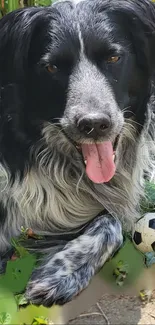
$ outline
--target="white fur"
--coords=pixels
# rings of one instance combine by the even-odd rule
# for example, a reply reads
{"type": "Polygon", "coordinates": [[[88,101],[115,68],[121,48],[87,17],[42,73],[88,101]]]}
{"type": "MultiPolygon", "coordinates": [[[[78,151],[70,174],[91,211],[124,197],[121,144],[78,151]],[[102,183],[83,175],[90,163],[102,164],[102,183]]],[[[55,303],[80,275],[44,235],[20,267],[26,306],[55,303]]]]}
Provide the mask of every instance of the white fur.
{"type": "Polygon", "coordinates": [[[21,226],[28,227],[39,233],[50,233],[61,230],[72,229],[82,225],[86,222],[94,217],[105,208],[115,217],[119,218],[126,228],[131,228],[133,222],[139,218],[139,207],[140,197],[144,195],[143,182],[144,170],[152,177],[155,169],[154,164],[155,147],[154,142],[154,134],[149,135],[148,128],[151,124],[151,120],[152,116],[149,112],[151,104],[148,108],[148,116],[147,123],[138,141],[136,140],[134,124],[131,120],[126,122],[123,133],[120,140],[116,154],[116,159],[117,171],[115,176],[109,184],[103,184],[99,185],[91,183],[85,173],[85,168],[80,155],[59,128],[49,123],[44,126],[43,133],[43,139],[31,151],[31,157],[35,162],[32,169],[25,171],[25,178],[21,182],[17,174],[14,184],[11,183],[8,167],[1,165],[0,174],[0,183],[1,189],[0,198],[7,210],[7,217],[0,238],[0,247],[3,252],[9,244],[10,237],[19,235],[21,226]]]}

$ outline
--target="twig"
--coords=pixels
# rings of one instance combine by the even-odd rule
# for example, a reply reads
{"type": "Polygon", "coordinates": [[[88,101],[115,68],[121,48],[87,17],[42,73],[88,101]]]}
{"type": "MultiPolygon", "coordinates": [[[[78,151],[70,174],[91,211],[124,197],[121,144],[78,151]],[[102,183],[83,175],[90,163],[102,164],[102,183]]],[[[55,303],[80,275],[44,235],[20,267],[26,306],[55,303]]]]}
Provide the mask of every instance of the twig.
{"type": "Polygon", "coordinates": [[[147,314],[150,316],[154,319],[155,319],[155,316],[149,313],[147,314]]]}
{"type": "Polygon", "coordinates": [[[90,313],[87,313],[79,315],[78,318],[84,317],[95,316],[102,316],[102,313],[94,312],[90,313]]]}
{"type": "Polygon", "coordinates": [[[103,311],[99,303],[96,303],[96,305],[101,313],[102,315],[105,319],[107,323],[107,325],[110,325],[109,319],[108,318],[103,311]]]}

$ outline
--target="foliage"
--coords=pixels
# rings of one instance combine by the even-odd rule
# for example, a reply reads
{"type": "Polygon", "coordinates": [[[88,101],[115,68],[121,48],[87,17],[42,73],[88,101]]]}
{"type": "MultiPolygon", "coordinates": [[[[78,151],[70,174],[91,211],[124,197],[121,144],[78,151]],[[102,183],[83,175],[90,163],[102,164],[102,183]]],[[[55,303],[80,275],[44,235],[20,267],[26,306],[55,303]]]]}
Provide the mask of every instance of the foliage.
{"type": "Polygon", "coordinates": [[[27,230],[22,229],[20,238],[18,240],[12,239],[12,245],[15,251],[12,258],[7,263],[5,274],[0,275],[0,324],[13,324],[25,325],[29,324],[34,325],[45,325],[49,323],[49,318],[53,320],[57,318],[59,308],[55,306],[50,309],[43,307],[44,306],[37,307],[31,304],[29,304],[25,297],[24,292],[25,289],[32,272],[37,262],[37,256],[28,252],[20,243],[30,237],[36,239],[41,239],[41,237],[34,235],[31,229],[27,230]]]}
{"type": "MultiPolygon", "coordinates": [[[[123,245],[114,257],[111,258],[105,265],[100,272],[101,277],[103,277],[114,287],[120,290],[122,286],[123,288],[129,286],[133,286],[139,276],[144,270],[144,268],[152,266],[155,262],[155,252],[146,253],[145,255],[143,254],[135,248],[132,242],[132,235],[128,233],[124,233],[124,241],[123,245]]],[[[155,212],[155,184],[151,182],[146,181],[145,186],[145,198],[141,202],[141,216],[148,212],[155,212]]]]}
{"type": "Polygon", "coordinates": [[[19,8],[30,6],[48,6],[52,4],[53,0],[20,0],[0,0],[0,18],[6,14],[7,13],[19,8]]]}
{"type": "Polygon", "coordinates": [[[100,272],[100,276],[110,284],[114,288],[120,290],[123,288],[128,287],[134,285],[134,284],[142,271],[143,271],[145,266],[144,261],[144,255],[137,250],[130,239],[126,237],[123,245],[116,255],[109,260],[105,265],[100,272]]]}

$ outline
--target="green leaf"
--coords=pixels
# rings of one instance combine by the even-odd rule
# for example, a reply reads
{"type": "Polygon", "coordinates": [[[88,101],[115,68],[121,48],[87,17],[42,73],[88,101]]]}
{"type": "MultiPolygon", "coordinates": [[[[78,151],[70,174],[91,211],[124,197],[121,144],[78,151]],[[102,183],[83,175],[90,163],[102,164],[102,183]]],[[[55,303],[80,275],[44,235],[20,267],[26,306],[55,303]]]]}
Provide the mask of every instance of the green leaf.
{"type": "Polygon", "coordinates": [[[17,312],[17,307],[15,299],[13,294],[8,290],[5,287],[1,286],[0,287],[0,324],[11,324],[13,318],[17,312]]]}
{"type": "Polygon", "coordinates": [[[126,239],[123,246],[122,247],[114,257],[104,265],[99,274],[102,277],[112,286],[116,288],[125,287],[133,285],[136,281],[140,274],[144,269],[146,267],[144,261],[144,255],[135,248],[132,242],[127,237],[126,239]]]}
{"type": "Polygon", "coordinates": [[[30,255],[28,251],[22,246],[19,244],[19,241],[13,238],[11,241],[12,246],[14,247],[17,253],[20,258],[24,257],[28,255],[30,255]]]}
{"type": "MultiPolygon", "coordinates": [[[[25,323],[27,325],[34,324],[33,322],[39,320],[39,319],[43,322],[39,324],[46,324],[44,320],[48,319],[48,324],[53,321],[54,324],[58,320],[60,307],[56,306],[54,306],[50,308],[48,308],[41,306],[38,307],[33,305],[30,305],[25,308],[21,308],[18,313],[18,318],[16,322],[13,323],[20,324],[21,324],[25,323]],[[42,316],[37,316],[40,315],[42,316]]],[[[38,325],[37,323],[36,324],[38,325]]]]}
{"type": "Polygon", "coordinates": [[[28,304],[28,302],[24,294],[17,294],[19,295],[15,295],[15,299],[18,307],[20,307],[28,304]]]}
{"type": "Polygon", "coordinates": [[[32,325],[47,325],[48,323],[48,319],[44,317],[35,317],[32,322],[32,325]]]}
{"type": "Polygon", "coordinates": [[[0,279],[0,285],[3,285],[3,287],[9,288],[11,292],[15,293],[15,294],[23,292],[25,289],[33,270],[36,263],[36,257],[33,255],[28,254],[22,258],[18,259],[14,261],[8,261],[5,275],[3,275],[0,279]]]}
{"type": "Polygon", "coordinates": [[[145,184],[145,195],[146,195],[145,199],[143,199],[141,203],[141,207],[142,213],[151,212],[155,211],[155,184],[151,182],[146,181],[145,184]]]}
{"type": "Polygon", "coordinates": [[[155,204],[155,184],[151,182],[146,182],[145,185],[145,191],[146,195],[150,202],[151,202],[155,204]]]}
{"type": "Polygon", "coordinates": [[[10,324],[11,320],[11,315],[9,313],[5,312],[1,312],[0,315],[0,325],[4,324],[8,324],[6,325],[10,324]]]}

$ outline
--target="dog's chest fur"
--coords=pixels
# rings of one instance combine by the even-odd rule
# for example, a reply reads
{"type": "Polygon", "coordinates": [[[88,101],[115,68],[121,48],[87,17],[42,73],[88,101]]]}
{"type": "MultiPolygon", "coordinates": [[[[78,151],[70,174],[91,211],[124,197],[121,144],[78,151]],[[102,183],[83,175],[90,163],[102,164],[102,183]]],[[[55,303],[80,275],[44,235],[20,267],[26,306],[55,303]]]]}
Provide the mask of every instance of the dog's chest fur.
{"type": "Polygon", "coordinates": [[[80,185],[81,189],[77,189],[73,179],[70,185],[61,179],[62,183],[53,184],[54,182],[39,171],[31,170],[25,177],[22,182],[16,181],[12,187],[9,187],[2,192],[2,198],[3,204],[7,212],[7,216],[3,230],[2,237],[2,241],[6,244],[6,237],[8,241],[11,237],[19,235],[21,226],[31,228],[36,232],[42,233],[55,231],[59,229],[76,228],[79,224],[79,226],[95,216],[103,209],[102,205],[93,198],[86,187],[82,190],[83,181],[80,185]]]}
{"type": "Polygon", "coordinates": [[[130,130],[128,138],[123,136],[117,151],[125,154],[117,157],[119,161],[116,175],[113,181],[109,184],[95,185],[88,180],[85,174],[85,168],[80,156],[63,134],[59,132],[55,126],[49,123],[43,128],[43,140],[36,145],[32,150],[31,155],[35,162],[32,168],[26,172],[24,177],[21,181],[17,174],[13,184],[11,183],[8,169],[1,165],[0,174],[1,193],[0,202],[3,206],[6,216],[3,221],[3,226],[0,238],[0,244],[1,250],[5,250],[11,237],[20,235],[21,226],[31,228],[36,232],[41,233],[52,233],[61,230],[73,229],[85,223],[94,217],[105,208],[114,216],[119,218],[126,225],[131,226],[132,222],[138,218],[139,214],[137,209],[140,196],[143,192],[141,182],[145,168],[149,166],[149,172],[151,172],[153,167],[153,162],[150,158],[154,149],[154,143],[145,128],[136,146],[130,130]],[[151,142],[148,149],[147,141],[151,142]]]}
{"type": "MultiPolygon", "coordinates": [[[[22,180],[16,175],[13,185],[10,179],[9,170],[1,166],[0,172],[1,194],[0,199],[7,216],[2,222],[4,223],[0,238],[1,249],[5,249],[11,237],[18,236],[22,226],[25,228],[31,228],[37,233],[50,233],[65,229],[73,229],[83,224],[97,215],[104,208],[98,200],[94,198],[94,192],[85,180],[83,175],[84,171],[84,167],[81,160],[78,161],[75,148],[73,153],[75,160],[67,155],[68,143],[64,142],[64,136],[57,136],[57,140],[61,148],[60,153],[57,146],[51,148],[51,144],[41,149],[38,144],[37,147],[32,149],[32,153],[35,157],[36,164],[27,172],[22,180]],[[62,154],[64,151],[66,155],[62,154]]],[[[51,130],[52,144],[54,140],[54,127],[49,126],[51,130]]],[[[49,137],[49,131],[45,130],[47,137],[47,131],[49,137]]],[[[47,144],[49,142],[46,138],[47,144]]]]}

